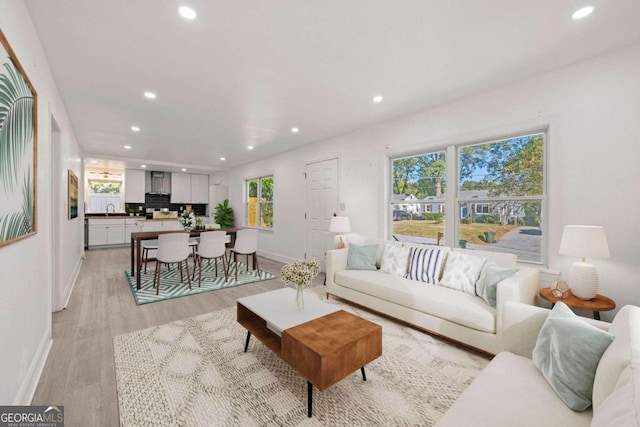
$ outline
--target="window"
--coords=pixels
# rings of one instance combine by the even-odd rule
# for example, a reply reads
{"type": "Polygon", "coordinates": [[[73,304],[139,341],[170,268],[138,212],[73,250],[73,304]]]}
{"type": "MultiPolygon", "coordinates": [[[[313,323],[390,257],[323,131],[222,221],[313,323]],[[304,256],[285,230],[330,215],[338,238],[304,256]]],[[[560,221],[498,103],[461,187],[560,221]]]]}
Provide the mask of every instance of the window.
{"type": "Polygon", "coordinates": [[[544,185],[544,170],[545,132],[488,142],[460,147],[458,151],[458,168],[459,184],[457,201],[460,215],[457,233],[460,244],[472,248],[516,253],[520,261],[540,263],[544,262],[542,251],[543,210],[545,198],[544,185]]]}
{"type": "Polygon", "coordinates": [[[274,180],[273,176],[266,176],[263,177],[246,180],[246,222],[247,226],[263,228],[273,228],[273,196],[274,180]]]}
{"type": "Polygon", "coordinates": [[[89,194],[89,212],[106,212],[107,206],[112,205],[115,207],[109,211],[121,212],[121,187],[122,181],[90,179],[88,181],[90,191],[89,194]]]}
{"type": "Polygon", "coordinates": [[[449,241],[456,242],[456,246],[490,251],[515,253],[521,262],[546,263],[543,240],[546,195],[545,186],[545,160],[546,130],[536,133],[449,148],[445,151],[432,152],[408,157],[391,159],[391,174],[390,227],[393,237],[398,240],[432,244],[443,244],[446,223],[448,232],[452,234],[449,241]],[[457,182],[446,182],[447,170],[457,172],[457,182]]]}
{"type": "Polygon", "coordinates": [[[414,241],[438,244],[444,235],[444,212],[446,181],[446,154],[443,150],[404,158],[393,159],[392,164],[392,199],[390,203],[392,222],[392,232],[395,239],[402,241],[414,241]]]}

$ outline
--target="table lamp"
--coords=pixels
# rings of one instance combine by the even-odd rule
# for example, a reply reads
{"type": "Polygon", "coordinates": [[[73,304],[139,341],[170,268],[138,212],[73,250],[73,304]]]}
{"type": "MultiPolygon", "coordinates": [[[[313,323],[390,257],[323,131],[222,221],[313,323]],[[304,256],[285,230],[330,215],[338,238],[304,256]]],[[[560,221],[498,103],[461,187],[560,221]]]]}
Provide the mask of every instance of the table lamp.
{"type": "Polygon", "coordinates": [[[333,216],[330,221],[329,231],[333,233],[338,233],[334,241],[338,239],[337,248],[340,249],[345,248],[342,233],[348,233],[351,231],[349,218],[345,216],[333,216]]]}
{"type": "Polygon", "coordinates": [[[596,269],[592,264],[585,262],[585,258],[609,258],[610,255],[604,228],[600,226],[572,225],[566,225],[564,229],[560,246],[559,253],[563,255],[576,256],[583,258],[581,262],[575,262],[571,267],[568,279],[569,285],[573,294],[578,298],[585,300],[589,300],[595,298],[598,290],[598,277],[596,269]]]}

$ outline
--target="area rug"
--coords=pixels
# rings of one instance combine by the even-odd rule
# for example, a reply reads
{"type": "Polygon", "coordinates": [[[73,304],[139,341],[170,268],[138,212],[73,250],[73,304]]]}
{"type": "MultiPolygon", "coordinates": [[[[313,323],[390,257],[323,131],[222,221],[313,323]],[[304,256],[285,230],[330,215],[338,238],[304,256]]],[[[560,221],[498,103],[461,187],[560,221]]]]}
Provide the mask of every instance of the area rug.
{"type": "MultiPolygon", "coordinates": [[[[488,362],[487,358],[460,348],[447,342],[370,313],[332,300],[347,310],[383,326],[383,355],[366,366],[367,382],[356,372],[323,392],[314,389],[313,418],[307,418],[306,380],[257,340],[252,340],[247,353],[243,353],[246,331],[235,320],[235,307],[114,337],[114,352],[120,420],[122,426],[416,426],[429,426],[435,423],[488,362]]],[[[321,298],[316,294],[309,292],[304,298],[321,298]]]]}
{"type": "MultiPolygon", "coordinates": [[[[154,287],[155,263],[150,263],[146,273],[142,270],[141,281],[141,288],[137,289],[135,275],[131,275],[131,270],[127,269],[125,273],[136,303],[138,305],[207,292],[235,286],[243,285],[260,281],[273,279],[278,276],[264,270],[257,271],[253,270],[246,271],[246,265],[241,262],[231,264],[227,283],[225,280],[221,265],[218,265],[218,277],[215,276],[215,265],[212,261],[209,265],[205,260],[202,267],[202,280],[200,288],[198,284],[198,271],[196,270],[195,278],[192,282],[192,286],[190,290],[186,276],[186,270],[183,265],[184,281],[180,282],[180,272],[176,266],[169,269],[163,265],[160,276],[160,291],[158,296],[154,287]],[[235,280],[235,270],[238,265],[238,280],[235,280]]],[[[193,274],[193,264],[189,262],[189,271],[193,274]]]]}

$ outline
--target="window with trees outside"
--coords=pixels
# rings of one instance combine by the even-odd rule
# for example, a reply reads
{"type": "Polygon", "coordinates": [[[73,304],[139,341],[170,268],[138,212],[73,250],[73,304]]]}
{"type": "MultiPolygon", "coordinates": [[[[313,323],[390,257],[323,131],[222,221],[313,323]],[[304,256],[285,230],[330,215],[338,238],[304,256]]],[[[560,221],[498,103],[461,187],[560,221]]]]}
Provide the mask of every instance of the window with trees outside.
{"type": "Polygon", "coordinates": [[[121,191],[121,181],[103,180],[90,179],[88,182],[90,190],[89,195],[89,201],[88,212],[105,212],[108,205],[110,204],[114,206],[114,211],[119,212],[121,211],[121,202],[122,198],[121,191]]]}
{"type": "Polygon", "coordinates": [[[445,150],[392,160],[392,197],[391,204],[392,232],[394,237],[401,241],[438,244],[443,243],[445,214],[446,174],[447,165],[445,150]]]}
{"type": "Polygon", "coordinates": [[[513,253],[523,262],[543,263],[546,259],[543,249],[544,212],[546,199],[545,184],[545,148],[546,132],[538,132],[504,139],[457,147],[457,159],[445,159],[444,152],[432,153],[392,160],[393,175],[392,224],[392,235],[399,240],[443,245],[444,222],[452,221],[455,225],[455,242],[458,247],[513,253]],[[456,168],[458,179],[455,183],[445,183],[446,168],[456,168]],[[456,196],[449,206],[452,212],[444,211],[447,194],[456,196]],[[442,216],[436,217],[436,212],[442,212],[442,216]]]}
{"type": "Polygon", "coordinates": [[[262,228],[273,228],[273,197],[274,179],[272,175],[263,177],[246,180],[246,226],[262,228]]]}

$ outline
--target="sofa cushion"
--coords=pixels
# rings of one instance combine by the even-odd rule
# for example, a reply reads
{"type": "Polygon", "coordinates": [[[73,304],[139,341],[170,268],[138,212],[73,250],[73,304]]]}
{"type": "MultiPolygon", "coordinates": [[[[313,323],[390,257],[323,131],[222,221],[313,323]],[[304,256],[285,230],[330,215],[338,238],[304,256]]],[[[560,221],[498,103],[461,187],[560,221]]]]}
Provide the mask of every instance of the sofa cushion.
{"type": "Polygon", "coordinates": [[[562,302],[558,302],[551,311],[541,329],[536,344],[532,353],[533,362],[552,387],[569,408],[579,411],[587,409],[592,403],[593,384],[597,366],[603,353],[613,340],[614,336],[581,320],[562,302]]]}
{"type": "Polygon", "coordinates": [[[487,261],[484,265],[479,277],[475,285],[475,293],[488,303],[490,305],[495,308],[497,303],[497,284],[501,281],[515,274],[516,270],[513,268],[506,268],[498,266],[494,261],[487,261]]]}
{"type": "Polygon", "coordinates": [[[392,241],[380,239],[366,238],[362,240],[361,244],[372,245],[378,245],[376,256],[376,265],[379,269],[382,264],[382,260],[384,252],[386,245],[393,245],[391,246],[403,247],[402,242],[396,241],[392,241]]]}
{"type": "Polygon", "coordinates": [[[486,258],[468,255],[456,252],[452,252],[447,255],[445,263],[443,268],[442,277],[437,285],[465,292],[471,295],[476,295],[476,283],[484,266],[487,261],[486,258]]]}
{"type": "Polygon", "coordinates": [[[388,244],[386,244],[383,255],[380,271],[387,274],[392,274],[403,278],[407,272],[409,261],[409,257],[410,249],[405,247],[388,244]]]}
{"type": "Polygon", "coordinates": [[[422,283],[375,271],[343,271],[334,273],[334,281],[341,286],[373,296],[383,300],[425,313],[477,330],[489,333],[496,333],[496,311],[478,297],[443,287],[435,286],[426,286],[422,283]]]}
{"type": "Polygon", "coordinates": [[[444,263],[445,254],[438,249],[420,248],[410,248],[409,265],[408,272],[406,277],[412,280],[424,282],[430,284],[436,285],[440,278],[442,267],[444,263]]]}
{"type": "Polygon", "coordinates": [[[630,364],[623,370],[613,391],[594,412],[594,417],[591,426],[594,427],[640,426],[640,360],[636,360],[635,363],[630,364]]]}
{"type": "Polygon", "coordinates": [[[590,425],[592,414],[591,410],[576,412],[568,408],[557,396],[532,363],[531,359],[506,352],[500,352],[485,368],[449,409],[436,425],[440,427],[454,427],[465,426],[484,427],[507,426],[529,427],[552,426],[575,427],[590,425]]]}
{"type": "Polygon", "coordinates": [[[376,263],[376,257],[378,246],[376,245],[358,245],[350,242],[348,251],[347,270],[377,270],[376,263]]]}
{"type": "Polygon", "coordinates": [[[613,342],[602,356],[595,377],[593,389],[593,403],[594,411],[598,411],[599,406],[614,389],[620,375],[627,365],[629,365],[633,359],[640,359],[640,308],[635,306],[628,305],[621,308],[615,317],[609,329],[609,333],[613,334],[615,338],[613,342]]]}

